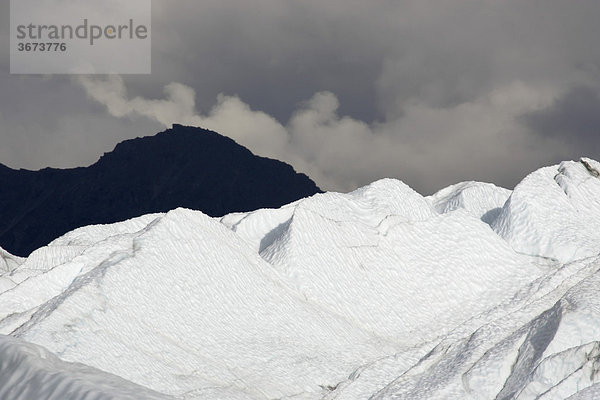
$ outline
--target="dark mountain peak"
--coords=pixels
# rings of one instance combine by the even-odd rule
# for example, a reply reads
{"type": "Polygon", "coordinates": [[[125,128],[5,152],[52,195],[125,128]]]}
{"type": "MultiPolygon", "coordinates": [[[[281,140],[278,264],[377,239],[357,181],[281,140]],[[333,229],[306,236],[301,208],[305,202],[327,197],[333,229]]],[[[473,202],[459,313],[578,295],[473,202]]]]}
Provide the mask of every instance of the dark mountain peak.
{"type": "Polygon", "coordinates": [[[127,140],[118,144],[112,152],[106,153],[90,167],[61,170],[48,168],[38,171],[15,170],[0,166],[0,246],[13,254],[26,255],[68,231],[84,225],[114,222],[153,212],[163,212],[179,207],[201,210],[211,216],[219,216],[232,212],[250,211],[255,209],[278,207],[321,191],[306,175],[297,173],[291,166],[279,161],[257,156],[231,139],[205,129],[174,124],[172,128],[151,136],[127,140]]]}
{"type": "Polygon", "coordinates": [[[114,160],[143,162],[150,157],[154,160],[193,157],[206,153],[228,153],[235,152],[249,156],[254,156],[251,152],[231,139],[212,131],[196,127],[174,124],[172,128],[168,129],[153,136],[139,137],[135,139],[126,140],[117,144],[113,151],[104,154],[97,163],[111,162],[114,160]]]}

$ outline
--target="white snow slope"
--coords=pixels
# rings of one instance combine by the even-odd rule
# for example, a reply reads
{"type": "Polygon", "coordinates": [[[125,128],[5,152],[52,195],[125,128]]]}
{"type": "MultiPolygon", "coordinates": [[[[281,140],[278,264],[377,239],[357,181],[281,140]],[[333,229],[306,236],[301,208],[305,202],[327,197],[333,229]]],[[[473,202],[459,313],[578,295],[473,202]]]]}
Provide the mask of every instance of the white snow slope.
{"type": "Polygon", "coordinates": [[[537,170],[524,179],[512,192],[489,184],[470,182],[453,185],[426,199],[398,180],[385,179],[348,194],[324,193],[275,209],[210,218],[198,211],[179,209],[109,225],[84,227],[69,233],[22,260],[0,250],[0,399],[475,399],[600,399],[600,163],[587,158],[537,170]]]}

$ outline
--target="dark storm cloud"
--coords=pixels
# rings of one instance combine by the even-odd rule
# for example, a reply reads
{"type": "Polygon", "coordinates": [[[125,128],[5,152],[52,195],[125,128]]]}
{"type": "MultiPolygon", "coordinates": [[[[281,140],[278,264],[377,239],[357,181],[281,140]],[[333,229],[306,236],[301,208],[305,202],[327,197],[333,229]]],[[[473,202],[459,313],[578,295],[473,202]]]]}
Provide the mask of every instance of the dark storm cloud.
{"type": "Polygon", "coordinates": [[[107,114],[104,107],[91,101],[87,101],[85,91],[73,82],[72,77],[63,75],[51,76],[42,76],[10,75],[9,48],[9,1],[1,1],[0,7],[0,163],[16,168],[40,169],[48,166],[64,168],[92,164],[105,152],[112,150],[118,141],[133,137],[149,135],[162,127],[156,122],[142,118],[119,119],[107,114]]]}
{"type": "Polygon", "coordinates": [[[217,93],[237,94],[254,107],[268,112],[280,120],[287,119],[300,100],[305,100],[318,91],[328,90],[339,96],[342,112],[369,122],[381,111],[418,99],[440,108],[471,100],[500,84],[520,80],[538,84],[563,83],[586,74],[576,66],[598,59],[596,49],[598,2],[587,0],[572,2],[551,0],[545,1],[477,1],[453,0],[441,2],[428,0],[363,2],[342,0],[293,2],[274,0],[251,2],[239,0],[197,2],[180,0],[176,2],[155,1],[155,73],[163,83],[173,76],[199,91],[198,107],[205,110],[213,104],[204,98],[214,98],[217,93]]]}
{"type": "Polygon", "coordinates": [[[269,1],[209,1],[200,4],[196,1],[179,1],[175,8],[171,2],[154,1],[155,21],[155,56],[156,75],[162,77],[162,81],[172,80],[171,72],[175,72],[180,81],[193,87],[201,94],[198,99],[199,108],[205,110],[211,108],[218,93],[237,94],[254,107],[268,112],[280,120],[288,119],[300,101],[308,99],[317,91],[329,90],[343,98],[342,111],[368,121],[376,118],[376,89],[373,84],[380,74],[384,54],[392,41],[381,41],[394,22],[384,19],[386,11],[398,12],[392,2],[382,2],[372,7],[361,2],[269,1]]]}
{"type": "Polygon", "coordinates": [[[584,86],[570,88],[564,95],[560,97],[549,107],[523,115],[520,120],[535,132],[543,136],[551,136],[575,145],[581,150],[592,151],[597,154],[591,154],[597,156],[600,149],[600,94],[597,88],[592,88],[584,86]]]}
{"type": "MultiPolygon", "coordinates": [[[[71,165],[90,163],[120,139],[154,133],[164,124],[187,121],[213,127],[263,155],[281,158],[315,177],[325,188],[347,190],[387,175],[400,178],[421,192],[430,192],[459,180],[476,179],[512,186],[528,171],[563,158],[575,158],[579,149],[590,148],[599,142],[591,127],[595,121],[586,99],[597,103],[600,75],[599,23],[600,3],[596,0],[481,0],[326,1],[238,0],[154,0],[153,5],[153,75],[97,80],[9,76],[4,68],[0,77],[0,161],[14,166],[71,165]],[[578,122],[579,148],[569,147],[553,127],[554,120],[573,133],[578,122]]],[[[3,50],[7,48],[6,1],[0,5],[3,23],[0,32],[3,50]]]]}
{"type": "Polygon", "coordinates": [[[22,77],[2,75],[0,79],[2,94],[0,101],[0,162],[15,168],[41,169],[48,166],[64,168],[92,164],[105,152],[112,150],[116,143],[126,138],[145,136],[152,132],[157,132],[161,126],[155,122],[142,118],[131,118],[119,119],[108,115],[102,106],[85,100],[86,96],[83,89],[73,84],[70,77],[22,77]]]}

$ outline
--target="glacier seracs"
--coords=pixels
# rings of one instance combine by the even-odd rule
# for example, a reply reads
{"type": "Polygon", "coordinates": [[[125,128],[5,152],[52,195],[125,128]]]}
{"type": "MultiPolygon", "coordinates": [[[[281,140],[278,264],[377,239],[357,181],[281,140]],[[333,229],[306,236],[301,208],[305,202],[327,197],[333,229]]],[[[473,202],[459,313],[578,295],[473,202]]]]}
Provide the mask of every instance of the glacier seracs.
{"type": "Polygon", "coordinates": [[[279,208],[232,214],[216,220],[196,211],[181,209],[145,216],[115,224],[85,227],[72,231],[23,260],[0,250],[0,335],[0,386],[0,399],[286,399],[592,399],[600,396],[600,163],[586,158],[536,170],[511,191],[486,183],[464,182],[425,198],[398,180],[384,179],[350,193],[323,193],[279,208]]]}

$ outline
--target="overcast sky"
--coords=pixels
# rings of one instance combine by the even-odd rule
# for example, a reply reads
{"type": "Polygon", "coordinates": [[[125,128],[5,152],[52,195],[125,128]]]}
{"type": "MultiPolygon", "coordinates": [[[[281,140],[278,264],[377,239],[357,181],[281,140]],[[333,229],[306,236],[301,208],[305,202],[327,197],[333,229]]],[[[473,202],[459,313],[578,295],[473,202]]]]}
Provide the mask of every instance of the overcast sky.
{"type": "Polygon", "coordinates": [[[425,195],[462,180],[489,181],[511,189],[528,171],[566,159],[600,158],[600,0],[263,0],[153,0],[153,74],[145,75],[77,77],[9,75],[8,0],[0,1],[0,162],[14,168],[72,167],[90,165],[124,139],[155,134],[175,122],[203,126],[233,138],[257,154],[282,159],[310,176],[324,189],[348,191],[382,177],[397,177],[425,195]]]}

